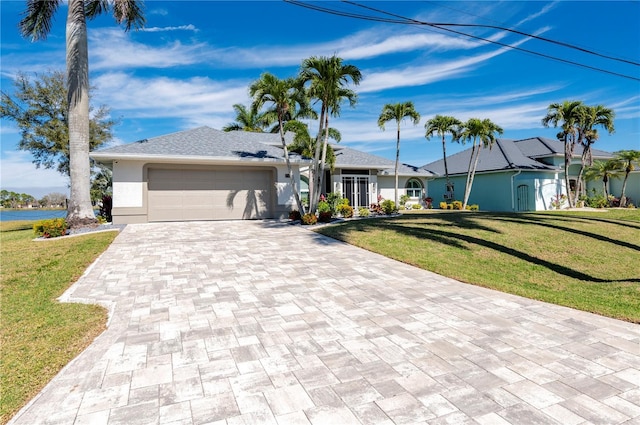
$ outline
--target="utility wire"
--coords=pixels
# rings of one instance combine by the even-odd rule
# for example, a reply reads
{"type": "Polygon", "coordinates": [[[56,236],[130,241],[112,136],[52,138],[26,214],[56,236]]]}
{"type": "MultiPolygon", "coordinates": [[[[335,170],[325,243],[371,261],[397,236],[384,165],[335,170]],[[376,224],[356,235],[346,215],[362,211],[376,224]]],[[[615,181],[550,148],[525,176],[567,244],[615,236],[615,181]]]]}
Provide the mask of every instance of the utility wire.
{"type": "MultiPolygon", "coordinates": [[[[488,43],[495,44],[511,49],[553,60],[588,69],[640,82],[640,78],[619,73],[591,66],[546,54],[514,46],[508,44],[444,27],[445,24],[436,24],[420,21],[370,7],[347,1],[343,2],[395,17],[396,19],[385,18],[342,11],[310,4],[295,0],[284,0],[284,2],[294,5],[334,15],[370,21],[397,24],[427,26],[471,38],[477,39],[488,43]]],[[[535,38],[536,36],[524,33],[521,34],[535,38]]],[[[476,25],[468,24],[468,26],[476,26],[481,27],[484,25],[476,25]]],[[[449,25],[457,25],[455,24],[446,24],[449,25]]]]}
{"type": "Polygon", "coordinates": [[[589,54],[616,61],[617,61],[637,66],[640,66],[640,63],[625,59],[607,55],[567,43],[527,33],[511,28],[496,25],[476,24],[442,23],[429,23],[408,18],[385,11],[353,2],[353,1],[344,0],[342,2],[355,6],[371,10],[380,13],[399,18],[418,25],[426,25],[438,27],[450,26],[453,27],[471,27],[486,28],[506,31],[558,45],[583,52],[589,54]]]}

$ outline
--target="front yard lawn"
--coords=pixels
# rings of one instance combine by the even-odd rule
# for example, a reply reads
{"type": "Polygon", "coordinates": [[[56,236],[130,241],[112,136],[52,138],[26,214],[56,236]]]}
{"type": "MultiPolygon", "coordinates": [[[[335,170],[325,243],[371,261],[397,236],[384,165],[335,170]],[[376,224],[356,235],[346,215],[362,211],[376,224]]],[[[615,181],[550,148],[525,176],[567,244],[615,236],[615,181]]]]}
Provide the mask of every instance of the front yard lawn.
{"type": "Polygon", "coordinates": [[[350,221],[322,228],[318,232],[383,255],[464,282],[534,299],[570,307],[640,324],[640,209],[617,210],[586,212],[576,211],[509,214],[480,212],[434,211],[404,214],[398,217],[350,221]]]}
{"type": "Polygon", "coordinates": [[[5,423],[70,361],[86,348],[105,327],[107,315],[103,308],[95,305],[61,304],[56,300],[112,242],[118,232],[110,232],[38,242],[33,242],[34,234],[29,222],[2,222],[0,226],[0,253],[2,273],[0,279],[0,423],[5,423]]]}

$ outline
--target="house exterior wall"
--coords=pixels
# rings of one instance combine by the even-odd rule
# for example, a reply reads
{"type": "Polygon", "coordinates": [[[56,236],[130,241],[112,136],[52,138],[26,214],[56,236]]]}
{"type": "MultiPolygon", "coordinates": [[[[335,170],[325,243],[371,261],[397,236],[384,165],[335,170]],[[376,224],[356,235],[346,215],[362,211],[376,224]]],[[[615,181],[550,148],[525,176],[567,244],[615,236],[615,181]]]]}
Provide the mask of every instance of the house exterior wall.
{"type": "MultiPolygon", "coordinates": [[[[150,165],[162,165],[155,162],[118,160],[113,162],[113,205],[112,214],[114,224],[125,224],[144,223],[148,222],[148,207],[147,202],[148,192],[147,181],[148,183],[147,170],[150,165]]],[[[277,201],[273,211],[274,218],[286,218],[290,211],[297,208],[286,165],[258,163],[252,165],[274,167],[276,171],[275,191],[277,201]]],[[[294,178],[300,191],[300,179],[299,166],[293,165],[294,178]]],[[[197,164],[174,164],[172,166],[184,166],[197,164]]],[[[212,166],[224,164],[204,164],[212,166]]]]}
{"type": "MultiPolygon", "coordinates": [[[[629,174],[629,175],[625,191],[625,197],[631,198],[631,202],[637,207],[640,207],[640,170],[638,170],[629,174]]],[[[616,197],[620,197],[621,195],[624,178],[624,173],[617,178],[610,179],[609,184],[609,193],[616,197]]],[[[600,180],[597,191],[602,192],[602,184],[600,180]]]]}
{"type": "MultiPolygon", "coordinates": [[[[407,193],[406,187],[409,180],[418,180],[422,185],[423,189],[421,197],[411,197],[408,203],[413,204],[418,203],[424,206],[424,199],[427,195],[426,184],[424,178],[416,177],[398,176],[398,198],[407,193]]],[[[383,176],[378,176],[378,192],[382,197],[384,199],[395,201],[395,175],[385,175],[383,176]]],[[[375,202],[377,202],[377,193],[376,198],[375,202]]]]}
{"type": "MultiPolygon", "coordinates": [[[[476,173],[469,199],[468,205],[477,204],[481,210],[501,212],[522,211],[537,211],[551,209],[551,199],[559,193],[565,193],[561,173],[534,171],[505,171],[490,173],[476,173]]],[[[454,199],[446,199],[446,179],[442,177],[428,179],[428,196],[432,197],[434,208],[439,208],[439,203],[444,201],[449,203],[455,200],[462,201],[464,198],[466,175],[449,176],[454,188],[454,199]]]]}

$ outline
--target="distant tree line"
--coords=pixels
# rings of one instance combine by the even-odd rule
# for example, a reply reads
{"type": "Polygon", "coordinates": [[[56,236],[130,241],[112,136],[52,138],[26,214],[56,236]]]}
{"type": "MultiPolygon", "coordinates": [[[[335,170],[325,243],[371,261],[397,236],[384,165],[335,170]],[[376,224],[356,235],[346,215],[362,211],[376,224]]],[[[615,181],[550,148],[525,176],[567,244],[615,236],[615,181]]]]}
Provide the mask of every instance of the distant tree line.
{"type": "Polygon", "coordinates": [[[24,193],[18,193],[2,189],[0,192],[0,205],[4,208],[30,208],[34,207],[45,208],[66,208],[66,195],[62,193],[50,193],[44,196],[39,201],[32,195],[24,193]]]}

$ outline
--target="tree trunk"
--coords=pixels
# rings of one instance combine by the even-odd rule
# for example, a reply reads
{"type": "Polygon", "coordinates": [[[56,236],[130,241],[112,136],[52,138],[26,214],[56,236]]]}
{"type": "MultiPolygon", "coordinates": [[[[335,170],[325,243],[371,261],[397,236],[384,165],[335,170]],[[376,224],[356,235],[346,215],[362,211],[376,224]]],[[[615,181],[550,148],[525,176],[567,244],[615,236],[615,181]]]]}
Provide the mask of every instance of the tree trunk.
{"type": "MultiPolygon", "coordinates": [[[[445,137],[444,132],[442,136],[443,154],[444,166],[445,172],[447,192],[449,189],[450,186],[451,188],[448,170],[447,160],[446,149],[446,144],[445,137]]],[[[453,196],[454,192],[453,190],[451,191],[452,199],[454,199],[454,197],[453,196]]]]}
{"type": "Polygon", "coordinates": [[[608,181],[608,176],[605,174],[603,178],[603,186],[605,198],[608,200],[608,196],[609,197],[607,185],[608,181]]]}
{"type": "Polygon", "coordinates": [[[311,165],[309,176],[309,212],[312,214],[316,212],[319,198],[319,193],[316,193],[321,190],[317,185],[318,176],[321,151],[321,140],[323,132],[323,127],[326,111],[323,103],[321,110],[319,125],[319,129],[316,138],[316,144],[312,166],[311,165]]]}
{"type": "Polygon", "coordinates": [[[569,135],[565,135],[565,156],[564,161],[565,167],[564,172],[566,189],[567,191],[567,198],[569,205],[572,209],[575,205],[571,191],[569,173],[569,169],[571,164],[573,153],[573,142],[568,139],[569,135]]]}
{"type": "Polygon", "coordinates": [[[620,207],[626,207],[626,194],[625,196],[626,190],[626,186],[630,171],[625,172],[625,177],[623,181],[620,199],[620,207]]]}
{"type": "Polygon", "coordinates": [[[289,154],[283,130],[283,125],[282,118],[279,113],[279,129],[283,151],[290,179],[290,182],[299,213],[304,216],[305,212],[304,207],[301,201],[300,197],[293,172],[290,161],[289,154]]]}
{"type": "Polygon", "coordinates": [[[324,128],[325,133],[324,138],[322,149],[322,154],[320,163],[320,167],[318,181],[318,202],[319,198],[321,192],[324,187],[325,173],[325,169],[326,155],[328,143],[329,134],[328,119],[328,114],[325,117],[326,120],[324,128]]]}
{"type": "Polygon", "coordinates": [[[463,201],[463,208],[467,208],[466,207],[470,193],[471,179],[471,175],[473,164],[474,157],[476,152],[476,141],[474,140],[472,147],[471,154],[468,167],[468,170],[465,183],[465,189],[463,201]]]}
{"type": "MultiPolygon", "coordinates": [[[[465,194],[463,203],[462,208],[463,212],[467,208],[468,202],[476,170],[480,152],[481,147],[479,145],[475,150],[475,159],[473,162],[473,167],[468,174],[467,182],[467,186],[465,189],[465,194]]],[[[474,153],[472,150],[472,156],[474,153]]]]}
{"type": "Polygon", "coordinates": [[[394,191],[395,198],[394,203],[395,201],[395,207],[399,209],[398,201],[398,173],[399,163],[400,141],[400,121],[398,121],[397,134],[396,156],[395,165],[395,193],[394,191]]]}
{"type": "Polygon", "coordinates": [[[89,124],[89,111],[88,50],[87,31],[83,0],[69,0],[68,13],[66,28],[66,36],[68,100],[69,108],[68,114],[69,130],[69,138],[70,198],[67,211],[67,221],[71,227],[76,227],[97,222],[94,213],[90,195],[89,124]]]}

